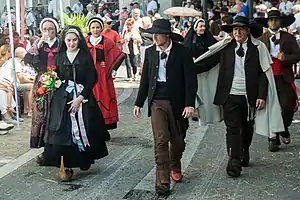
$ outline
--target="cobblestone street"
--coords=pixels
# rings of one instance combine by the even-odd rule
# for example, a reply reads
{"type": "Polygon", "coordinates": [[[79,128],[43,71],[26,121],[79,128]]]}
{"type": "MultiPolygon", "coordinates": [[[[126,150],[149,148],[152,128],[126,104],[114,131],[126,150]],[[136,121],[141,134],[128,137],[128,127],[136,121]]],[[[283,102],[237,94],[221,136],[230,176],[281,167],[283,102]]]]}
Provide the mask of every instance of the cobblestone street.
{"type": "MultiPolygon", "coordinates": [[[[132,117],[132,108],[137,92],[137,84],[130,84],[117,79],[116,83],[119,102],[120,123],[117,130],[111,132],[112,140],[108,142],[109,156],[96,162],[87,173],[75,169],[74,181],[67,183],[58,182],[58,168],[40,167],[35,163],[35,159],[30,160],[1,178],[0,185],[0,200],[116,200],[120,199],[137,200],[155,200],[160,199],[154,195],[154,167],[153,144],[151,127],[147,116],[146,109],[142,109],[142,119],[137,120],[132,117]]],[[[227,162],[227,157],[225,147],[225,124],[212,125],[199,127],[197,123],[192,122],[186,138],[187,146],[182,160],[184,173],[183,182],[172,186],[172,194],[167,198],[174,200],[300,200],[300,116],[298,112],[291,127],[292,143],[281,147],[281,151],[274,153],[268,152],[268,139],[255,134],[250,151],[251,159],[251,166],[243,169],[242,176],[236,179],[228,178],[225,169],[227,162]]],[[[12,130],[9,135],[0,137],[0,159],[3,165],[0,169],[0,176],[5,166],[9,165],[11,160],[18,158],[28,151],[28,142],[30,126],[29,119],[25,120],[20,130],[12,130]]]]}

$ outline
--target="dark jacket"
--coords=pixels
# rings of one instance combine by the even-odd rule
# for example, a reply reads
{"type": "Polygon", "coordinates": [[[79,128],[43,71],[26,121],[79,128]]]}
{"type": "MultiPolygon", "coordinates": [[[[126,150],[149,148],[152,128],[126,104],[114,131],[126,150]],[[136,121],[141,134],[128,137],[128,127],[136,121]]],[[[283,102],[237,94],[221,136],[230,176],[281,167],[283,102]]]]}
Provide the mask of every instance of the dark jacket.
{"type": "MultiPolygon", "coordinates": [[[[201,73],[209,70],[215,66],[220,62],[220,68],[218,80],[216,93],[215,95],[214,104],[219,105],[223,105],[226,101],[230,93],[234,76],[235,53],[236,43],[233,39],[226,47],[214,55],[196,64],[197,73],[201,73]]],[[[251,107],[255,107],[257,99],[262,99],[266,100],[268,91],[268,80],[260,65],[259,58],[259,53],[257,48],[249,38],[248,43],[248,48],[246,54],[245,63],[246,89],[248,101],[251,107]]]]}
{"type": "MultiPolygon", "coordinates": [[[[197,88],[197,78],[191,53],[188,49],[179,43],[173,42],[172,46],[166,66],[166,73],[168,92],[168,97],[170,102],[172,106],[173,111],[176,117],[182,117],[182,113],[185,107],[189,106],[194,108],[197,88]]],[[[150,107],[153,100],[154,94],[156,89],[159,65],[159,53],[156,49],[156,45],[154,45],[145,50],[145,58],[139,91],[137,97],[135,104],[136,106],[143,107],[145,101],[148,97],[148,116],[151,116],[150,107]]]]}
{"type": "MultiPolygon", "coordinates": [[[[294,80],[293,65],[299,62],[300,60],[300,50],[296,40],[294,36],[284,31],[280,31],[280,41],[279,39],[280,50],[284,53],[286,61],[283,61],[283,65],[282,69],[284,80],[288,83],[292,83],[294,80]]],[[[261,36],[260,40],[265,43],[270,52],[270,37],[271,35],[269,31],[267,31],[261,36]]]]}

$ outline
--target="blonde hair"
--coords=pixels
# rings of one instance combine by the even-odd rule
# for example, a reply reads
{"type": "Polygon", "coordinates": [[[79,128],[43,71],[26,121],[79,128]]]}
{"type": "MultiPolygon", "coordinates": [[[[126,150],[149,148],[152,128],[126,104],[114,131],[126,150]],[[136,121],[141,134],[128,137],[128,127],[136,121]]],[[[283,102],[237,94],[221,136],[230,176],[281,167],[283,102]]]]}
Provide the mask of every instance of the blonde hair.
{"type": "Polygon", "coordinates": [[[7,54],[7,52],[8,54],[10,49],[9,45],[5,45],[7,44],[3,45],[0,47],[0,58],[4,58],[7,54]]]}
{"type": "Polygon", "coordinates": [[[125,23],[127,25],[133,25],[134,23],[134,19],[132,18],[128,18],[125,23]]]}
{"type": "Polygon", "coordinates": [[[142,18],[142,20],[144,27],[148,27],[147,28],[151,26],[152,22],[150,17],[148,16],[146,16],[142,18]]]}
{"type": "Polygon", "coordinates": [[[19,58],[23,59],[26,53],[26,49],[22,47],[18,47],[16,48],[14,54],[15,52],[15,57],[18,58],[19,58]]]}

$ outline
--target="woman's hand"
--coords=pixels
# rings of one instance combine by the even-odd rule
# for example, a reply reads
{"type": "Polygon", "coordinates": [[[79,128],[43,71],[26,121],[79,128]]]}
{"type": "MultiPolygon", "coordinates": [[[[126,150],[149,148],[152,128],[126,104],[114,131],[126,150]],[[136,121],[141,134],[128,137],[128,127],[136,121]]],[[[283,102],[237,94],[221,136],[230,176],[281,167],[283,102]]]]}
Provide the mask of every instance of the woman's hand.
{"type": "Polygon", "coordinates": [[[81,95],[79,96],[75,99],[67,103],[67,104],[71,104],[70,109],[69,107],[69,112],[75,113],[78,112],[79,107],[82,102],[84,99],[85,98],[81,95]]]}

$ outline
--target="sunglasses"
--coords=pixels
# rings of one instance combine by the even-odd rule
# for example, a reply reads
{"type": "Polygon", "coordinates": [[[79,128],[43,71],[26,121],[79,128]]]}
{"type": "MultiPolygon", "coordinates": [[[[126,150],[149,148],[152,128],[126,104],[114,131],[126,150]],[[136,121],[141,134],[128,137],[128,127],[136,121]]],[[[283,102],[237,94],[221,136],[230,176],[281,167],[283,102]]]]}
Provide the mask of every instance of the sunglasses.
{"type": "Polygon", "coordinates": [[[113,23],[111,22],[106,22],[106,24],[111,25],[113,23]]]}

